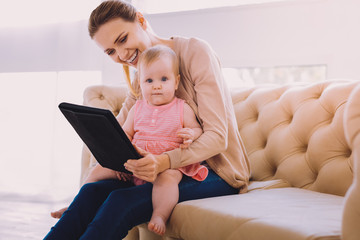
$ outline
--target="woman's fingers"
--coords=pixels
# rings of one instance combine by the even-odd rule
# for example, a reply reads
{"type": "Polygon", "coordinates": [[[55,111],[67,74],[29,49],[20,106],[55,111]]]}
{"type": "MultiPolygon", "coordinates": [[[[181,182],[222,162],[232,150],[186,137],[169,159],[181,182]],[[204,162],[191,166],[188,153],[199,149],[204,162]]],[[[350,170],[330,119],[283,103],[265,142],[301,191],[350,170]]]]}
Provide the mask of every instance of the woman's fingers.
{"type": "Polygon", "coordinates": [[[133,175],[143,180],[148,181],[153,181],[156,179],[158,172],[158,168],[156,158],[155,156],[151,154],[147,154],[146,156],[140,159],[136,160],[128,160],[124,165],[127,170],[133,173],[133,175]]]}
{"type": "Polygon", "coordinates": [[[142,168],[153,165],[154,164],[153,160],[148,158],[149,157],[143,157],[145,158],[136,159],[138,160],[129,159],[124,165],[127,170],[132,169],[137,169],[142,168]]]}

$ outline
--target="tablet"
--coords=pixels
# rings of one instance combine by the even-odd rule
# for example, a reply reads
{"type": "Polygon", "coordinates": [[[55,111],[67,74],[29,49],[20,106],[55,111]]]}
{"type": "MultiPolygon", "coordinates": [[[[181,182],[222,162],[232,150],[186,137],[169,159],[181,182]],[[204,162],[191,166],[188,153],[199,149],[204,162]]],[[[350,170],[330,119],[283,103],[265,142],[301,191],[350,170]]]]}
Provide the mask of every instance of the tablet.
{"type": "Polygon", "coordinates": [[[142,157],[139,154],[135,149],[115,117],[110,110],[79,105],[64,102],[59,104],[59,108],[65,117],[91,152],[101,166],[118,171],[129,173],[124,167],[124,163],[129,159],[138,159],[142,157]]]}

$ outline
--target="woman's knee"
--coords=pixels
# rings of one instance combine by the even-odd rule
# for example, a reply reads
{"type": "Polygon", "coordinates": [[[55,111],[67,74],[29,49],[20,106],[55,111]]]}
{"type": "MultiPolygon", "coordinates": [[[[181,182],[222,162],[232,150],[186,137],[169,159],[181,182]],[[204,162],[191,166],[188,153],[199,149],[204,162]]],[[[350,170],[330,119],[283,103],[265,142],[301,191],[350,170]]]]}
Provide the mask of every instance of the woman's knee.
{"type": "Polygon", "coordinates": [[[100,194],[105,193],[109,193],[115,189],[116,189],[116,182],[112,180],[103,180],[105,181],[101,181],[84,184],[81,188],[79,193],[83,194],[81,195],[93,196],[97,196],[100,194]]]}
{"type": "Polygon", "coordinates": [[[88,183],[83,185],[80,190],[80,192],[92,194],[97,192],[98,189],[99,191],[100,185],[98,182],[91,182],[93,183],[88,183]]]}

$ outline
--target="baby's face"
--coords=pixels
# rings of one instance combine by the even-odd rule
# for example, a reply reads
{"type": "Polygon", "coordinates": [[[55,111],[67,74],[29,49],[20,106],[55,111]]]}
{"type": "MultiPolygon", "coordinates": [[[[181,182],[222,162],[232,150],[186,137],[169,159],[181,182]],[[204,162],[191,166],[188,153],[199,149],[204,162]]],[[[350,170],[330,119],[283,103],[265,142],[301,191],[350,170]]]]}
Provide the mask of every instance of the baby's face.
{"type": "Polygon", "coordinates": [[[141,66],[141,70],[139,75],[140,85],[142,93],[143,98],[151,105],[157,106],[164,105],[170,103],[174,99],[175,95],[175,91],[177,87],[179,80],[179,76],[176,76],[173,69],[173,64],[169,56],[163,56],[151,63],[146,66],[145,64],[141,66]]]}

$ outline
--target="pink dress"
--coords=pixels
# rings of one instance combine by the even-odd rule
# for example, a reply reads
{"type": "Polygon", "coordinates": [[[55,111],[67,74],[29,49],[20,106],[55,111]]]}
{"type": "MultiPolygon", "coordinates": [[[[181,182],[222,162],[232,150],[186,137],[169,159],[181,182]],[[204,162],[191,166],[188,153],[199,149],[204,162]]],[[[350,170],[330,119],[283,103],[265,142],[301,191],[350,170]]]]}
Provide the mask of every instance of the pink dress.
{"type": "MultiPolygon", "coordinates": [[[[176,98],[173,101],[166,105],[156,106],[149,105],[145,100],[137,100],[135,105],[134,120],[134,134],[132,142],[135,145],[153,154],[158,155],[176,148],[179,148],[184,139],[177,137],[177,132],[183,128],[183,124],[184,100],[176,98]]],[[[204,181],[208,174],[208,169],[199,163],[195,163],[184,167],[178,168],[182,173],[199,181],[204,181]]],[[[136,178],[134,178],[134,184],[140,185],[146,182],[136,178]]]]}

